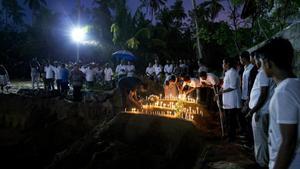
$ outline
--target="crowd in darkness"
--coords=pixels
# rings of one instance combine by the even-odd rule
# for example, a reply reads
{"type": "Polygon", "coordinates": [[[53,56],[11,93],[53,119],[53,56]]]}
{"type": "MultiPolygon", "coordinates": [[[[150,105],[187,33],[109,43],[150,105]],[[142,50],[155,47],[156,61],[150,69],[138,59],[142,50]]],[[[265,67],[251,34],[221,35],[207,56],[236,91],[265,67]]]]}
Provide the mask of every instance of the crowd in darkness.
{"type": "MultiPolygon", "coordinates": [[[[221,77],[211,72],[200,60],[196,65],[189,60],[181,59],[177,61],[164,60],[165,65],[161,64],[159,58],[155,58],[154,63],[149,63],[143,75],[149,82],[163,85],[165,97],[176,97],[181,94],[195,98],[199,103],[207,106],[207,108],[213,110],[218,106],[222,108],[224,117],[226,138],[229,143],[238,142],[241,137],[246,141],[246,147],[254,151],[255,158],[258,166],[262,168],[279,169],[294,169],[299,168],[300,164],[300,80],[294,75],[293,70],[294,49],[288,40],[281,38],[275,38],[266,42],[266,44],[251,53],[247,51],[242,52],[238,58],[227,58],[223,59],[223,73],[221,77]]],[[[48,92],[56,90],[60,93],[62,97],[66,96],[70,87],[73,87],[73,97],[74,101],[81,101],[81,89],[85,83],[87,89],[93,90],[94,86],[100,84],[108,86],[110,89],[117,88],[121,89],[123,107],[133,106],[141,110],[142,106],[138,96],[140,89],[146,89],[146,84],[140,80],[136,72],[135,65],[130,61],[121,60],[114,70],[107,62],[103,67],[93,63],[85,65],[76,64],[70,65],[59,63],[40,65],[36,58],[30,62],[31,71],[32,89],[40,89],[40,78],[43,82],[44,90],[48,92]]],[[[9,81],[7,72],[4,66],[0,65],[0,83],[2,92],[9,81]]]]}

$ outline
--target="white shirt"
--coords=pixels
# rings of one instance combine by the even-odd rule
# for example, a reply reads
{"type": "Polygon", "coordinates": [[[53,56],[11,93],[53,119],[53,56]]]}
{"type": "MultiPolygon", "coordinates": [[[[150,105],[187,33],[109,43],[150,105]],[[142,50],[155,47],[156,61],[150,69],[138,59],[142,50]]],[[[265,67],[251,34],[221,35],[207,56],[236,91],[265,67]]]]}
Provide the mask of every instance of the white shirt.
{"type": "Polygon", "coordinates": [[[158,65],[154,64],[153,67],[156,75],[158,75],[162,72],[162,68],[161,65],[158,65]]]}
{"type": "Polygon", "coordinates": [[[247,100],[248,98],[248,91],[249,93],[248,89],[249,91],[248,87],[249,89],[248,85],[250,74],[250,72],[254,66],[255,65],[250,64],[246,66],[245,67],[242,78],[242,98],[243,100],[247,100]]]}
{"type": "Polygon", "coordinates": [[[224,91],[225,90],[229,88],[234,89],[234,90],[222,94],[223,104],[223,108],[226,109],[240,108],[241,106],[241,100],[240,83],[239,76],[237,71],[233,68],[231,68],[225,72],[224,82],[222,87],[224,91]]]}
{"type": "MultiPolygon", "coordinates": [[[[297,142],[296,149],[295,153],[299,155],[300,151],[300,79],[294,78],[288,78],[279,83],[275,90],[270,102],[269,108],[270,114],[270,125],[269,129],[270,147],[271,145],[270,152],[270,169],[274,168],[274,163],[276,160],[280,145],[282,140],[279,125],[282,124],[296,124],[298,127],[298,135],[297,142]]],[[[294,161],[291,163],[299,163],[299,161],[294,161]]],[[[293,169],[300,168],[299,167],[293,167],[293,169]]],[[[299,160],[299,158],[296,159],[299,160]]]]}
{"type": "Polygon", "coordinates": [[[168,65],[167,63],[164,67],[164,72],[170,74],[173,72],[173,65],[171,64],[168,65]]]}
{"type": "Polygon", "coordinates": [[[54,77],[54,73],[53,75],[54,71],[53,73],[54,69],[55,68],[51,65],[47,66],[46,67],[45,65],[44,70],[46,74],[46,79],[53,79],[54,77]]]}
{"type": "Polygon", "coordinates": [[[215,75],[211,73],[207,73],[207,77],[206,80],[204,80],[201,78],[200,77],[201,82],[203,82],[208,85],[217,85],[219,82],[219,78],[215,75]]]}
{"type": "Polygon", "coordinates": [[[57,67],[53,67],[55,75],[55,79],[57,80],[62,79],[61,72],[61,67],[59,66],[57,67]]]}
{"type": "Polygon", "coordinates": [[[189,83],[185,82],[183,83],[183,87],[185,86],[194,87],[192,88],[201,87],[201,83],[199,79],[197,78],[190,78],[191,82],[189,83]]]}
{"type": "Polygon", "coordinates": [[[263,106],[263,107],[259,108],[262,113],[268,113],[268,108],[271,97],[272,96],[275,85],[274,81],[270,78],[269,79],[262,68],[261,68],[259,69],[254,82],[250,95],[249,108],[252,109],[255,107],[261,94],[261,88],[264,87],[269,87],[268,92],[268,96],[266,101],[263,106]]]}
{"type": "Polygon", "coordinates": [[[128,77],[132,77],[134,74],[135,70],[135,66],[133,65],[127,65],[126,67],[127,75],[128,77]]]}
{"type": "Polygon", "coordinates": [[[92,69],[89,68],[85,69],[85,70],[84,74],[85,72],[85,77],[86,81],[91,82],[93,82],[95,77],[95,71],[92,69]]]}
{"type": "Polygon", "coordinates": [[[104,71],[104,80],[107,81],[111,81],[112,79],[113,72],[111,68],[109,67],[110,68],[105,68],[104,71]]]}
{"type": "Polygon", "coordinates": [[[153,66],[149,67],[149,65],[146,69],[146,75],[153,75],[155,72],[155,70],[153,66]]]}
{"type": "Polygon", "coordinates": [[[125,75],[126,73],[127,67],[128,66],[124,65],[119,64],[116,68],[116,71],[117,75],[125,75]]]}

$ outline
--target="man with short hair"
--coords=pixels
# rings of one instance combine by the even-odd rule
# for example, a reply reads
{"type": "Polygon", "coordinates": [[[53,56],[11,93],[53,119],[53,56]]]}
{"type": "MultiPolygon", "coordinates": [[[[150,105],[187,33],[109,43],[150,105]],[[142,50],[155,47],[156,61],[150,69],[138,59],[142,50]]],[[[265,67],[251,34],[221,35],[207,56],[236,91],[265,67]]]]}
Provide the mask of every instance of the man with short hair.
{"type": "Polygon", "coordinates": [[[269,169],[298,169],[300,165],[300,80],[294,75],[293,70],[294,49],[289,40],[281,38],[275,38],[270,40],[262,47],[258,50],[261,56],[260,60],[265,71],[268,77],[272,77],[277,86],[271,99],[269,107],[270,117],[269,133],[270,147],[270,154],[269,169]]]}
{"type": "Polygon", "coordinates": [[[117,71],[115,71],[118,77],[118,79],[119,79],[127,75],[127,68],[125,64],[125,60],[121,60],[120,64],[118,66],[117,64],[116,70],[117,71]]]}
{"type": "Polygon", "coordinates": [[[246,119],[245,116],[249,110],[249,100],[250,92],[252,88],[257,72],[256,66],[251,63],[250,60],[250,53],[247,51],[243,51],[239,57],[240,61],[241,64],[244,65],[244,70],[242,76],[242,98],[241,96],[242,102],[242,111],[240,114],[239,118],[242,131],[245,135],[248,142],[248,146],[251,146],[252,148],[253,142],[253,136],[252,132],[251,121],[250,119],[246,119]],[[251,75],[251,71],[255,73],[253,73],[251,75]]]}
{"type": "Polygon", "coordinates": [[[73,100],[76,101],[81,101],[82,97],[81,91],[85,77],[85,74],[79,69],[79,65],[77,64],[75,64],[73,70],[71,72],[70,77],[70,81],[73,87],[73,100]]]}
{"type": "Polygon", "coordinates": [[[39,76],[40,72],[39,74],[40,65],[37,59],[35,58],[34,57],[30,64],[31,71],[31,75],[32,89],[35,89],[35,83],[37,87],[38,90],[39,88],[39,76]]]}
{"type": "Polygon", "coordinates": [[[55,76],[55,78],[57,89],[60,94],[61,91],[61,82],[62,78],[60,73],[61,69],[61,65],[58,63],[57,62],[53,68],[55,76]]]}
{"type": "Polygon", "coordinates": [[[147,65],[149,66],[146,68],[146,75],[149,79],[153,80],[155,75],[155,71],[151,62],[147,65]]]}
{"type": "Polygon", "coordinates": [[[104,82],[110,86],[111,88],[112,82],[111,84],[113,73],[112,69],[109,65],[109,63],[107,63],[105,64],[104,73],[104,82]]]}
{"type": "Polygon", "coordinates": [[[69,75],[69,71],[65,66],[65,64],[61,64],[61,68],[60,68],[59,72],[61,79],[60,86],[61,84],[61,94],[64,98],[66,96],[69,89],[68,83],[69,75]]]}
{"type": "Polygon", "coordinates": [[[86,69],[85,69],[83,73],[85,74],[85,77],[87,88],[90,89],[94,86],[95,76],[96,73],[94,69],[93,70],[93,65],[91,64],[90,63],[86,69]]]}
{"type": "Polygon", "coordinates": [[[212,73],[208,73],[204,71],[200,72],[199,74],[201,85],[201,89],[206,88],[206,104],[209,110],[211,110],[216,107],[214,101],[213,97],[216,93],[218,90],[219,78],[215,75],[212,73]]]}
{"type": "Polygon", "coordinates": [[[45,67],[44,66],[45,75],[46,85],[48,85],[44,88],[48,91],[54,90],[54,67],[48,63],[47,63],[45,67]]]}
{"type": "MultiPolygon", "coordinates": [[[[190,88],[188,90],[184,92],[186,94],[184,95],[188,95],[190,94],[195,90],[200,88],[201,87],[201,83],[199,79],[197,78],[190,78],[189,76],[185,76],[183,79],[183,84],[181,90],[181,92],[183,92],[186,86],[190,88]]],[[[197,95],[196,97],[198,97],[197,95]]]]}
{"type": "Polygon", "coordinates": [[[236,138],[237,120],[238,110],[241,106],[240,85],[240,81],[238,73],[235,68],[235,66],[234,62],[231,58],[227,58],[223,60],[223,68],[225,71],[224,82],[222,88],[222,90],[218,93],[217,93],[216,97],[219,97],[219,95],[222,95],[224,114],[225,112],[225,119],[227,131],[228,139],[229,142],[234,142],[236,138]]]}
{"type": "Polygon", "coordinates": [[[166,62],[166,65],[164,67],[164,72],[166,76],[166,77],[171,75],[173,71],[173,65],[171,64],[170,63],[168,59],[166,62]]]}
{"type": "Polygon", "coordinates": [[[133,77],[135,73],[135,67],[130,60],[129,62],[128,60],[128,63],[126,67],[127,75],[127,77],[133,77]]]}
{"type": "Polygon", "coordinates": [[[254,84],[250,93],[250,97],[249,106],[250,110],[247,116],[252,116],[252,127],[254,142],[254,153],[257,164],[261,167],[264,168],[268,167],[269,158],[268,155],[268,134],[269,116],[269,112],[268,108],[270,100],[274,91],[275,85],[274,81],[266,75],[261,66],[258,55],[255,55],[253,59],[255,60],[256,65],[259,69],[258,68],[258,73],[254,82],[254,84]]]}

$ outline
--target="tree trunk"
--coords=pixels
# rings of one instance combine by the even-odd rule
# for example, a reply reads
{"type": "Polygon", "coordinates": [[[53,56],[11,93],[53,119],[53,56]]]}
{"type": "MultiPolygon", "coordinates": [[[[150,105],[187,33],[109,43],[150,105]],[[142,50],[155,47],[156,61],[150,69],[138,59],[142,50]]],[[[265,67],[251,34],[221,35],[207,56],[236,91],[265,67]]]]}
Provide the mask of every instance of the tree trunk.
{"type": "MultiPolygon", "coordinates": [[[[194,16],[194,20],[196,29],[196,33],[195,36],[196,34],[197,44],[197,48],[198,58],[200,61],[203,57],[202,52],[202,47],[201,45],[199,36],[197,35],[199,31],[198,20],[197,21],[197,16],[196,13],[194,16]]],[[[195,0],[192,0],[192,4],[194,12],[196,9],[196,4],[195,0]]]]}

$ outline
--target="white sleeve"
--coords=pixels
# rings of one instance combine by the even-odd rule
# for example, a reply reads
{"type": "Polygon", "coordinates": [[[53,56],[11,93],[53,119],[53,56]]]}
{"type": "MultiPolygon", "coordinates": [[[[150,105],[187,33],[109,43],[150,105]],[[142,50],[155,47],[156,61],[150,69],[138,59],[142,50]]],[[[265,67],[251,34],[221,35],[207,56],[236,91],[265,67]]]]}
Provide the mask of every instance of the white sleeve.
{"type": "Polygon", "coordinates": [[[232,89],[236,89],[237,88],[238,80],[238,74],[234,72],[231,72],[229,75],[230,85],[228,86],[232,89]]]}
{"type": "MultiPolygon", "coordinates": [[[[296,100],[291,92],[292,91],[284,90],[286,91],[277,93],[276,98],[274,98],[274,104],[271,104],[275,106],[273,109],[275,112],[273,113],[276,113],[277,121],[278,124],[297,124],[298,122],[298,113],[299,111],[297,107],[297,103],[296,100]]],[[[272,113],[274,112],[269,112],[272,113]]]]}
{"type": "Polygon", "coordinates": [[[260,87],[270,86],[269,85],[269,79],[263,70],[259,75],[259,80],[258,78],[259,82],[258,80],[259,83],[258,83],[260,87]]]}

